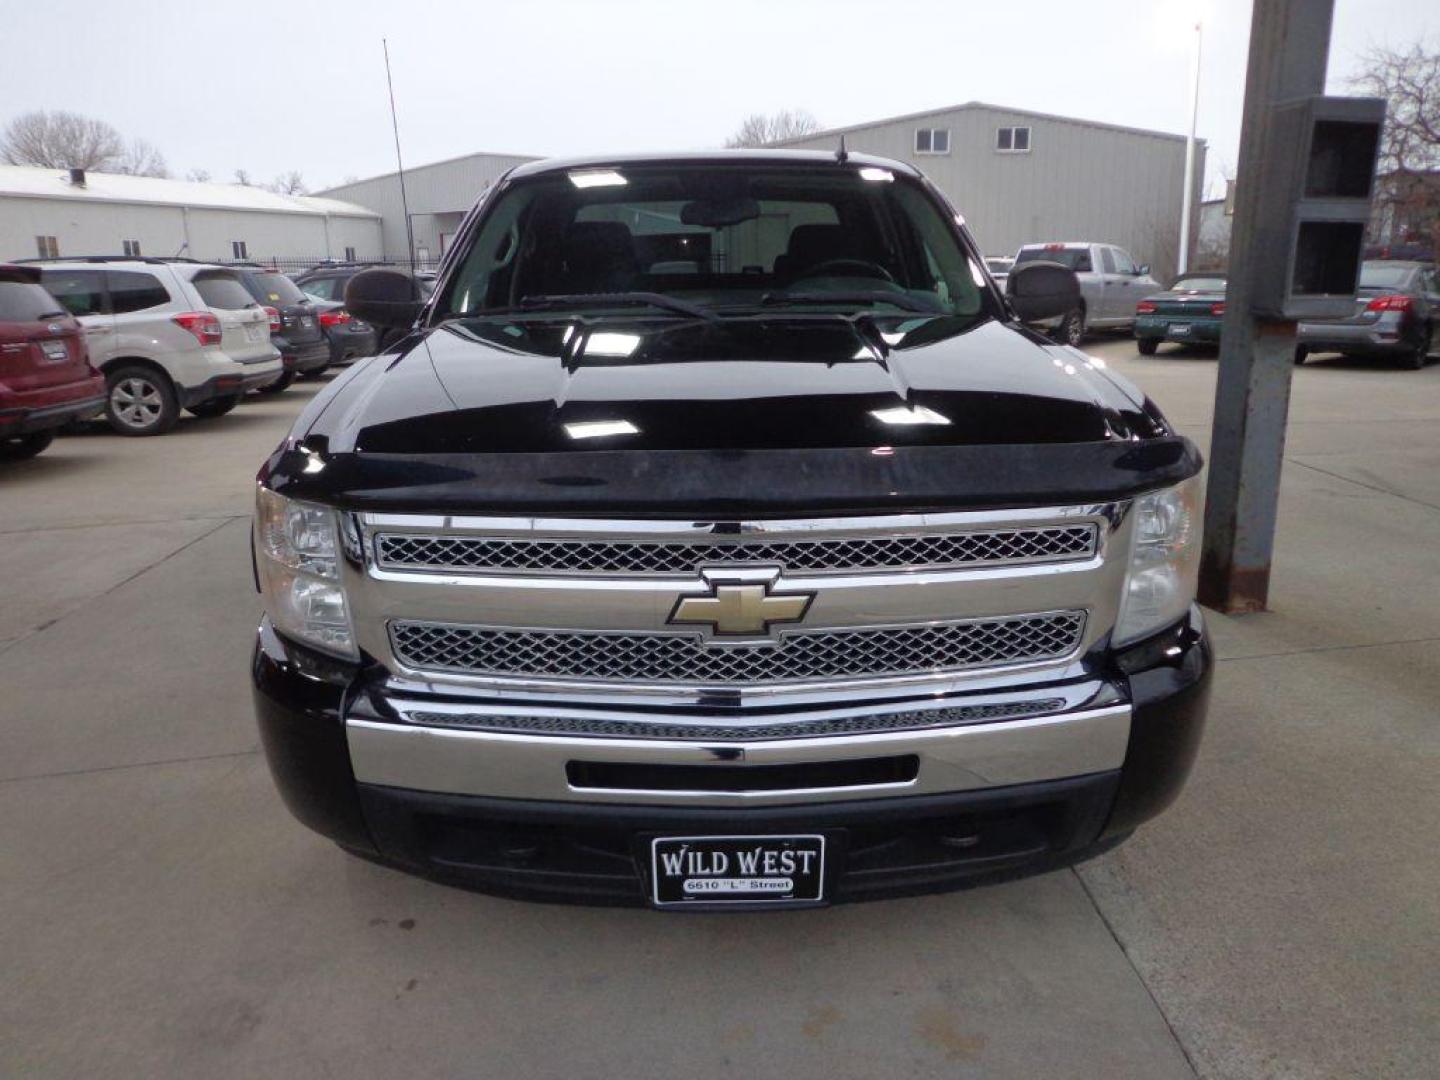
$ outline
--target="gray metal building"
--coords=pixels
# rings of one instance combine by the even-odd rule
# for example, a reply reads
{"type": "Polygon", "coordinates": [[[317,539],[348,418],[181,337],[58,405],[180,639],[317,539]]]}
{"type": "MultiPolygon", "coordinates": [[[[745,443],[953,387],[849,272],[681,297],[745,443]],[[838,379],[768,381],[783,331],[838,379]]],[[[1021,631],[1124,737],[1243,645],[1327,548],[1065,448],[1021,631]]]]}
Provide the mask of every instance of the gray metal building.
{"type": "MultiPolygon", "coordinates": [[[[810,149],[836,148],[843,134],[848,149],[907,161],[924,171],[955,204],[987,254],[1013,255],[1024,242],[1087,240],[1118,244],[1160,275],[1173,274],[1179,242],[1186,140],[1184,136],[970,102],[965,104],[830,130],[776,145],[810,149]]],[[[1199,193],[1204,172],[1205,142],[1197,140],[1194,190],[1199,193]]]]}
{"type": "MultiPolygon", "coordinates": [[[[464,216],[481,192],[495,179],[513,166],[536,159],[529,156],[474,153],[405,170],[405,186],[417,258],[424,264],[436,260],[442,254],[464,216]]],[[[406,233],[398,173],[388,173],[316,193],[326,197],[362,205],[381,215],[384,252],[393,259],[406,256],[406,233]]]]}

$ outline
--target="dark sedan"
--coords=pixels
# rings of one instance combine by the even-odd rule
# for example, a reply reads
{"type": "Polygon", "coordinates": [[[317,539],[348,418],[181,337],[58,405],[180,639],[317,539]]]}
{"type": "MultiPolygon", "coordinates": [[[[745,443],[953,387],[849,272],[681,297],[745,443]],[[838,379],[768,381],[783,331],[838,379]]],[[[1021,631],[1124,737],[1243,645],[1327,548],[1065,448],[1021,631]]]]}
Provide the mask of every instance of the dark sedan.
{"type": "Polygon", "coordinates": [[[372,325],[352,317],[341,302],[315,298],[313,302],[321,327],[329,344],[331,365],[342,365],[374,354],[378,349],[378,332],[372,325]]]}
{"type": "Polygon", "coordinates": [[[1401,368],[1418,369],[1425,367],[1429,356],[1440,348],[1440,270],[1432,263],[1416,261],[1369,260],[1362,265],[1355,310],[1349,319],[1303,322],[1298,328],[1297,364],[1313,353],[1336,352],[1351,356],[1372,356],[1395,360],[1401,368]]]}
{"type": "Polygon", "coordinates": [[[1167,291],[1147,297],[1137,304],[1134,330],[1138,351],[1143,355],[1154,355],[1162,342],[1169,341],[1180,344],[1199,343],[1215,346],[1219,342],[1225,304],[1226,279],[1222,275],[1197,273],[1182,276],[1167,291]]]}

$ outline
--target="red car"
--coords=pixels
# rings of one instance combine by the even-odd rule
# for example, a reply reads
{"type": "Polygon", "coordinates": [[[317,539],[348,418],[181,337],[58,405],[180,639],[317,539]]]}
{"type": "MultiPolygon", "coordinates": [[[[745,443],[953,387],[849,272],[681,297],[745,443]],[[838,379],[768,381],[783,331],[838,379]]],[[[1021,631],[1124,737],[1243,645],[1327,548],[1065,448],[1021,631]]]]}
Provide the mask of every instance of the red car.
{"type": "Polygon", "coordinates": [[[40,284],[40,270],[34,267],[0,264],[0,461],[30,458],[48,447],[58,429],[70,421],[87,419],[103,411],[105,400],[105,378],[91,366],[82,326],[40,284]]]}

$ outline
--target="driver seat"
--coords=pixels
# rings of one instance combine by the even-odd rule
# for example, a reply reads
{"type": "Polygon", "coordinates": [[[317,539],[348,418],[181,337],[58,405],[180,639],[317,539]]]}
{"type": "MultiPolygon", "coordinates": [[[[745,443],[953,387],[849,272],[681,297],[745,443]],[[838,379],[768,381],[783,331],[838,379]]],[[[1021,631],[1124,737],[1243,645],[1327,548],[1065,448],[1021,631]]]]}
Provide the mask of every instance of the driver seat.
{"type": "Polygon", "coordinates": [[[850,238],[844,226],[837,224],[804,224],[796,227],[789,236],[786,253],[776,257],[774,265],[775,276],[782,280],[793,280],[810,268],[838,258],[855,258],[859,255],[850,242],[850,238]]]}

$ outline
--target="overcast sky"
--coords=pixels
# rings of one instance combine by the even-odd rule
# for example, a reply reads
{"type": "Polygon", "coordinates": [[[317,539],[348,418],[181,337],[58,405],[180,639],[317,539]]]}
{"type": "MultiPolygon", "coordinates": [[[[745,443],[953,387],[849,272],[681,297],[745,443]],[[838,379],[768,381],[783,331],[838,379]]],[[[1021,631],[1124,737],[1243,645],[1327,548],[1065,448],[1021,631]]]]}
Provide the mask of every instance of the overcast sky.
{"type": "MultiPolygon", "coordinates": [[[[635,0],[419,0],[237,3],[206,0],[0,0],[0,37],[9,43],[0,70],[0,124],[28,110],[60,108],[96,116],[159,147],[176,176],[201,167],[220,181],[242,167],[260,182],[295,168],[313,189],[393,170],[394,156],[380,44],[388,36],[405,161],[414,165],[477,151],[543,155],[719,147],[746,113],[803,107],[829,128],[973,100],[1174,132],[1185,131],[1194,14],[1205,20],[1198,136],[1209,141],[1209,184],[1236,162],[1250,12],[1249,0],[635,0]]],[[[1440,39],[1440,4],[1433,0],[1339,0],[1330,61],[1331,90],[1339,93],[1368,45],[1440,39]]]]}

